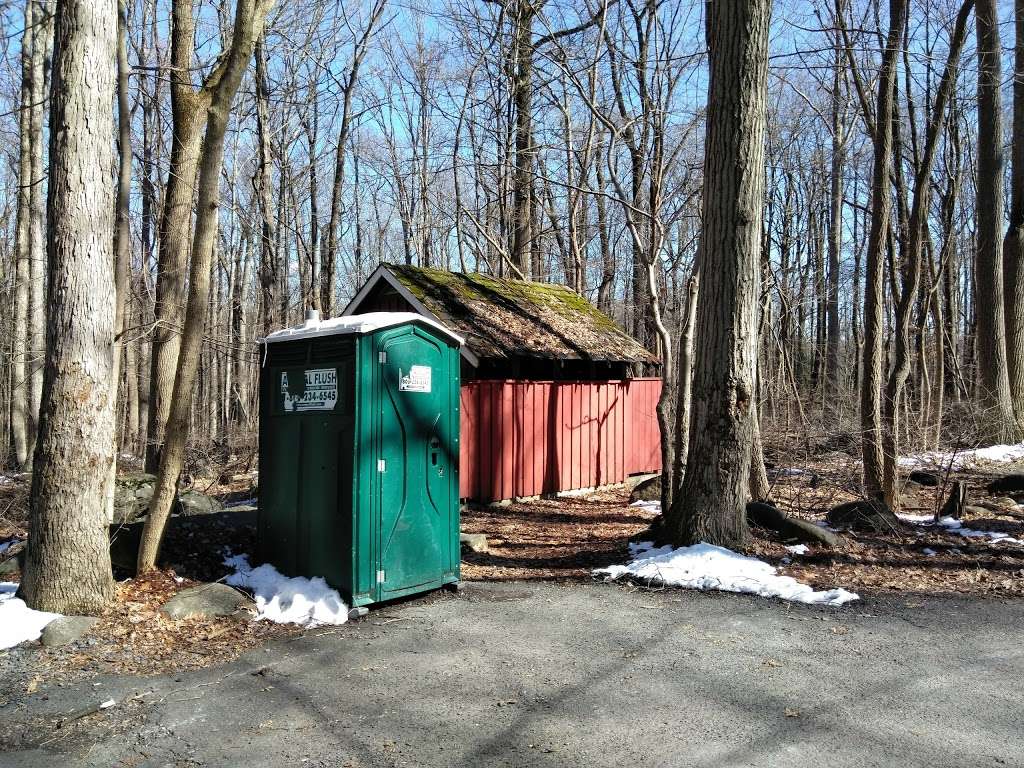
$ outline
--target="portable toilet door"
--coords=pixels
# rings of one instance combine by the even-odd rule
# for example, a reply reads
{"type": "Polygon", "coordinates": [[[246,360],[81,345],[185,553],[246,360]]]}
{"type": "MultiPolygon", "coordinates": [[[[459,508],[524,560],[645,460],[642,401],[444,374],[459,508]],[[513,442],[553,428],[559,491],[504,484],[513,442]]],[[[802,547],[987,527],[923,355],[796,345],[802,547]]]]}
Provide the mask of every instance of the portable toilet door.
{"type": "Polygon", "coordinates": [[[371,391],[376,406],[369,409],[376,421],[375,457],[377,480],[375,521],[379,532],[378,600],[385,600],[455,582],[459,580],[459,495],[458,491],[459,347],[427,325],[409,324],[380,331],[374,335],[373,352],[377,371],[371,391]]]}

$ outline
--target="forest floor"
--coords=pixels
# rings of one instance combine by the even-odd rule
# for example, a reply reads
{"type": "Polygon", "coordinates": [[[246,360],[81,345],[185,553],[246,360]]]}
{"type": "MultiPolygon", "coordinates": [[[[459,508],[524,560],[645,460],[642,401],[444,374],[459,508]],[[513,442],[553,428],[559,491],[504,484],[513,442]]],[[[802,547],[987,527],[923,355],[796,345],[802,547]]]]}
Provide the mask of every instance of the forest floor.
{"type": "MultiPolygon", "coordinates": [[[[778,567],[780,572],[819,589],[841,587],[865,595],[889,592],[1010,596],[1024,596],[1024,543],[994,542],[983,536],[969,537],[945,527],[907,522],[891,533],[844,532],[845,548],[834,551],[809,544],[805,553],[797,554],[774,532],[757,528],[745,552],[778,567]]],[[[463,578],[470,580],[590,580],[593,569],[628,560],[627,540],[641,536],[658,513],[647,506],[629,506],[629,491],[621,486],[589,494],[466,509],[461,522],[464,530],[488,535],[489,554],[463,553],[463,578]]],[[[821,523],[830,507],[855,499],[856,481],[847,457],[840,455],[773,471],[772,498],[786,514],[821,523]]],[[[1024,471],[1024,466],[1004,464],[956,472],[955,479],[968,483],[971,504],[990,503],[988,510],[967,512],[961,520],[964,530],[1000,533],[1024,542],[1024,508],[1001,508],[992,502],[1003,497],[984,491],[990,479],[1015,471],[1024,471]]],[[[946,496],[942,486],[931,488],[918,487],[905,492],[901,512],[918,517],[931,516],[946,496]]]]}
{"type": "MultiPolygon", "coordinates": [[[[168,534],[163,559],[165,569],[146,578],[120,579],[115,599],[85,640],[62,648],[44,648],[35,643],[0,653],[0,676],[29,694],[46,681],[70,682],[108,674],[146,675],[163,674],[220,664],[269,641],[297,636],[303,631],[293,626],[249,621],[248,617],[170,620],[158,608],[177,591],[197,583],[222,579],[232,570],[223,564],[225,552],[251,552],[254,541],[251,516],[234,525],[222,524],[235,513],[194,517],[168,534]]],[[[1024,597],[1024,545],[971,537],[943,527],[909,523],[889,534],[845,533],[846,547],[835,552],[812,546],[797,555],[773,532],[758,529],[746,553],[778,567],[779,571],[821,590],[841,587],[860,594],[864,602],[891,594],[1009,598],[1024,597]]],[[[592,570],[629,560],[628,541],[641,536],[656,514],[647,506],[629,506],[628,490],[621,486],[587,494],[465,509],[462,530],[487,534],[489,554],[463,553],[462,576],[466,582],[593,582],[592,570]]],[[[857,466],[840,455],[774,471],[773,499],[789,514],[820,522],[830,506],[854,498],[857,466]]],[[[23,516],[9,513],[28,492],[25,478],[13,478],[0,484],[0,542],[25,534],[23,516]]],[[[982,515],[968,513],[962,524],[971,530],[997,531],[1024,541],[1024,521],[1015,507],[1002,513],[996,503],[982,515]]],[[[968,483],[973,504],[997,498],[983,490],[991,478],[1022,467],[1004,464],[959,471],[955,477],[968,483]]],[[[941,488],[916,488],[905,496],[903,512],[929,516],[946,492],[941,488]]],[[[226,501],[246,497],[252,478],[236,475],[203,484],[226,501]]]]}

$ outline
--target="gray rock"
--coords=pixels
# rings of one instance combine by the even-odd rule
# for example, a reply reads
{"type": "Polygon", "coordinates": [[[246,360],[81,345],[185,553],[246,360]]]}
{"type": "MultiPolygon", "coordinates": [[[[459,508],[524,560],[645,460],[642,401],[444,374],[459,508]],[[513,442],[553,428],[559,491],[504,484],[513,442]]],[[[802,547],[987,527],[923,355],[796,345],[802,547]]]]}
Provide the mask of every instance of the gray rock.
{"type": "Polygon", "coordinates": [[[143,472],[134,472],[118,477],[115,484],[114,499],[114,523],[130,523],[135,521],[145,514],[153,495],[156,479],[154,475],[143,472]]]}
{"type": "Polygon", "coordinates": [[[218,500],[194,490],[187,490],[179,493],[177,501],[178,510],[181,514],[190,515],[210,514],[222,510],[222,505],[218,500]]]}
{"type": "Polygon", "coordinates": [[[997,508],[1002,508],[1015,509],[1018,505],[1014,499],[1009,497],[1004,496],[1002,497],[996,497],[990,500],[993,505],[997,508]]]}
{"type": "Polygon", "coordinates": [[[184,589],[179,592],[162,606],[161,611],[172,619],[180,619],[192,616],[210,617],[231,615],[251,605],[253,601],[248,596],[223,583],[207,583],[184,589]]]}
{"type": "Polygon", "coordinates": [[[630,494],[630,503],[634,503],[637,501],[661,501],[661,475],[659,474],[644,480],[635,485],[630,494]]]}
{"type": "Polygon", "coordinates": [[[990,494],[1006,494],[1004,495],[1024,493],[1024,473],[1011,473],[995,479],[988,484],[987,489],[990,494]]]}
{"type": "MultiPolygon", "coordinates": [[[[145,518],[154,493],[156,480],[154,475],[143,472],[132,472],[117,478],[114,496],[114,523],[121,524],[132,523],[145,518]]],[[[174,509],[174,513],[188,515],[211,514],[222,510],[222,505],[218,500],[194,490],[190,490],[179,492],[174,509]]]]}
{"type": "Polygon", "coordinates": [[[477,553],[485,554],[489,552],[489,547],[486,535],[482,534],[464,533],[460,533],[460,544],[471,551],[477,553]]]}
{"type": "Polygon", "coordinates": [[[891,509],[882,502],[870,501],[865,499],[841,504],[832,508],[827,514],[826,519],[831,527],[842,530],[871,531],[882,533],[898,531],[901,527],[901,523],[891,509]]]}
{"type": "Polygon", "coordinates": [[[991,509],[980,505],[968,505],[963,508],[963,513],[975,516],[986,516],[991,515],[992,511],[991,509]]]}
{"type": "Polygon", "coordinates": [[[909,473],[909,480],[922,486],[929,487],[935,487],[939,485],[941,480],[940,476],[936,473],[922,470],[915,470],[909,473]]]}
{"type": "Polygon", "coordinates": [[[56,647],[71,643],[79,639],[89,631],[98,621],[97,617],[83,616],[62,616],[49,623],[42,631],[40,641],[45,647],[56,647]]]}

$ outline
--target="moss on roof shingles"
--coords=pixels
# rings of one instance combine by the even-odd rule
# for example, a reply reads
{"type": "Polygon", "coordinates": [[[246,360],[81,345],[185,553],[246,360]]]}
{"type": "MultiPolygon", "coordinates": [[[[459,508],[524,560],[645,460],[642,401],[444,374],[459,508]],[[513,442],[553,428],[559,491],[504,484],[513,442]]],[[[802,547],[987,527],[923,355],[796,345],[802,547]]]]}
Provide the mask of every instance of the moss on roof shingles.
{"type": "Polygon", "coordinates": [[[610,318],[568,287],[553,284],[504,279],[478,273],[459,273],[401,265],[386,265],[388,269],[408,291],[443,322],[465,337],[469,346],[478,356],[486,358],[524,356],[560,359],[657,363],[657,359],[610,318]]]}

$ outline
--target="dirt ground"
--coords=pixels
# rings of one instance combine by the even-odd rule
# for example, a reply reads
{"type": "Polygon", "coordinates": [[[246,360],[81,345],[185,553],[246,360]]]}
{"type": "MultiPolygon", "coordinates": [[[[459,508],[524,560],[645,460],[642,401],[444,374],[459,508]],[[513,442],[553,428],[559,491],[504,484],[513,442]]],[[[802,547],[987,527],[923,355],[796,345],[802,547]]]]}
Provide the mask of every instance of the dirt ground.
{"type": "MultiPolygon", "coordinates": [[[[301,634],[299,629],[239,618],[173,621],[159,614],[159,606],[178,590],[199,582],[224,578],[224,551],[249,552],[255,539],[250,520],[228,525],[217,523],[228,514],[198,517],[168,534],[163,561],[165,570],[140,580],[121,572],[116,599],[84,641],[64,648],[46,649],[34,643],[29,651],[0,651],[0,674],[6,663],[35,670],[25,684],[31,686],[47,679],[74,680],[107,673],[152,674],[203,667],[222,662],[267,641],[301,634]]],[[[834,552],[813,546],[803,556],[790,552],[775,533],[756,528],[747,552],[779,567],[781,571],[822,590],[841,586],[865,597],[897,593],[1007,597],[1024,597],[1024,545],[969,539],[944,529],[907,525],[890,534],[846,533],[844,549],[834,552]]],[[[647,509],[629,505],[629,491],[623,486],[581,495],[464,509],[462,530],[488,536],[489,554],[463,553],[462,576],[466,582],[591,582],[593,569],[628,560],[628,540],[641,536],[656,515],[647,509]]],[[[787,513],[820,522],[830,506],[855,497],[855,467],[841,457],[806,463],[798,470],[776,470],[772,497],[787,513]]],[[[995,508],[963,518],[964,526],[1024,537],[1024,518],[1014,509],[1003,515],[995,508]]],[[[13,479],[0,486],[0,539],[26,533],[15,515],[4,514],[28,493],[24,479],[13,479]]],[[[983,489],[992,477],[1023,468],[1001,465],[957,475],[969,483],[972,504],[993,500],[983,489]]],[[[930,515],[946,492],[941,488],[917,488],[905,496],[904,511],[930,515]]],[[[250,481],[237,477],[206,487],[227,500],[245,496],[250,481]]]]}
{"type": "MultiPolygon", "coordinates": [[[[805,555],[793,554],[775,532],[756,528],[746,552],[778,566],[781,572],[823,590],[840,586],[859,593],[906,591],[933,594],[1024,596],[1024,545],[967,538],[946,529],[905,524],[895,533],[844,532],[846,546],[838,552],[811,545],[805,555]]],[[[488,535],[489,554],[463,553],[463,578],[474,581],[509,580],[590,580],[592,569],[628,560],[628,540],[642,535],[656,515],[644,508],[629,506],[629,493],[623,486],[580,496],[469,508],[463,511],[463,530],[488,535]]],[[[839,457],[806,464],[798,471],[775,471],[771,498],[789,514],[819,523],[830,507],[856,498],[850,463],[839,457]]],[[[1003,513],[993,505],[982,514],[968,513],[961,519],[965,528],[1002,532],[1024,541],[1024,515],[1003,513]]],[[[1024,466],[1001,465],[990,469],[957,473],[956,478],[968,483],[972,504],[1000,498],[983,490],[994,476],[1024,470],[1024,466]]],[[[944,487],[908,489],[901,512],[930,515],[946,496],[944,487]]]]}

